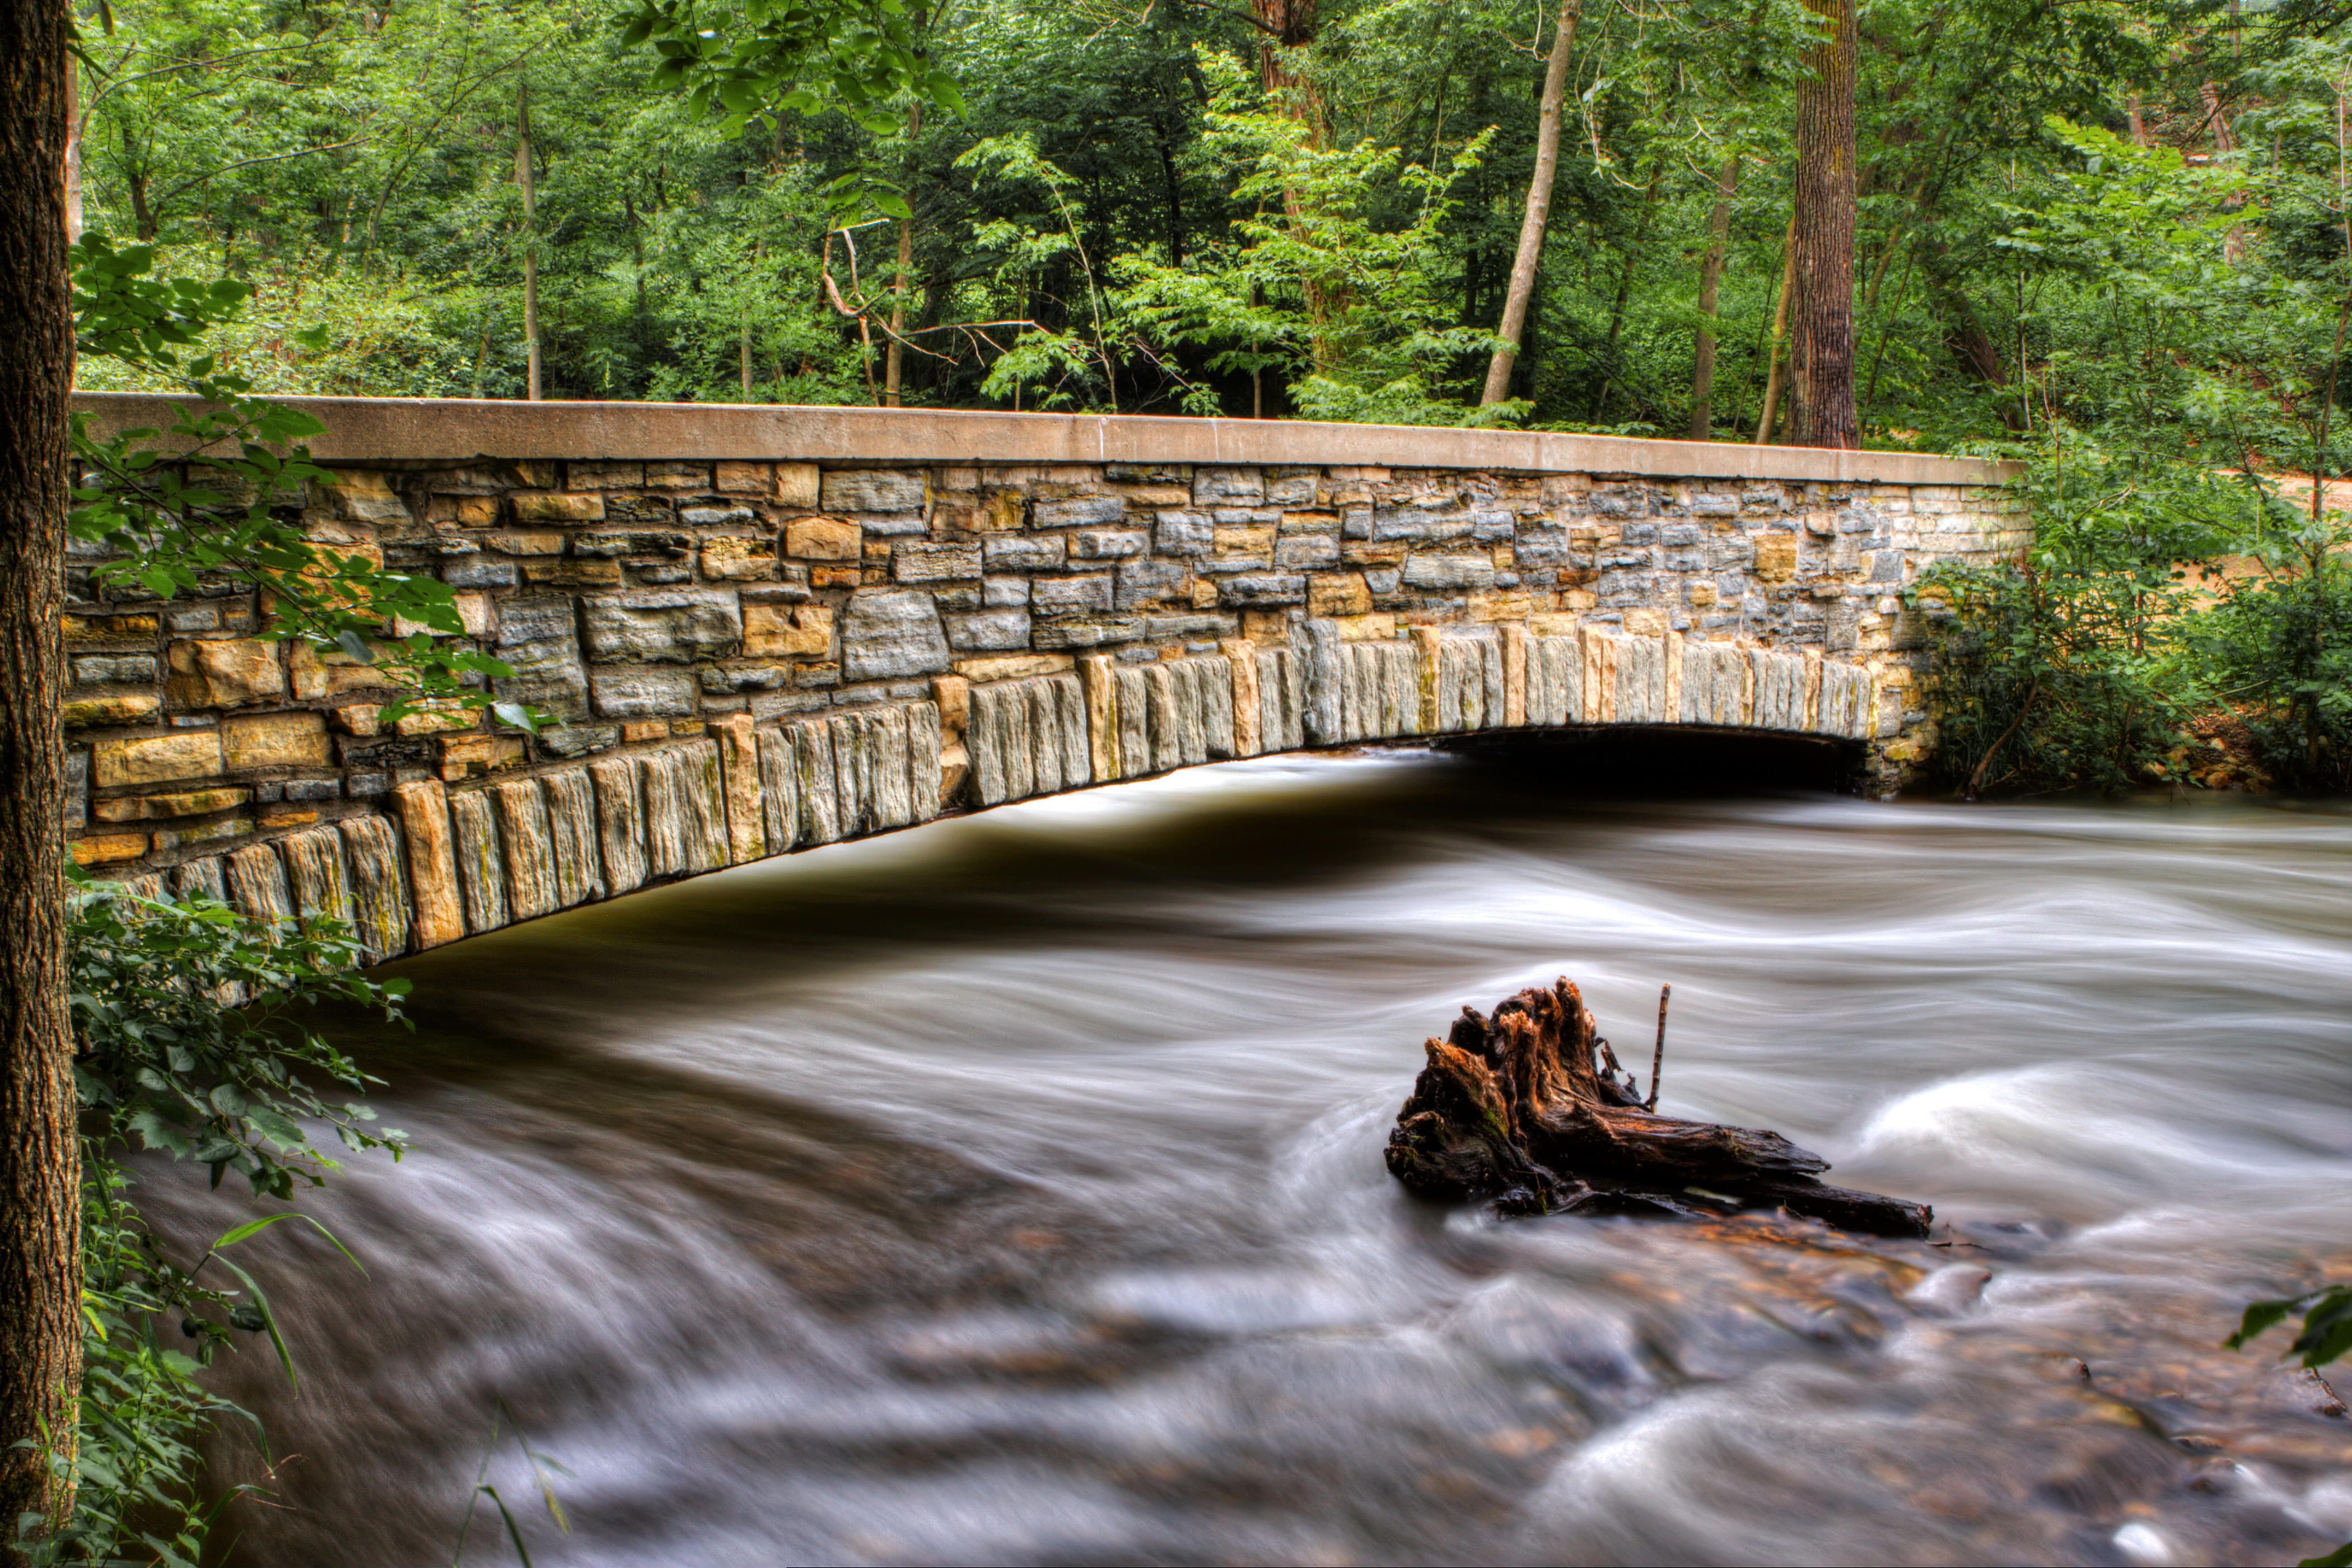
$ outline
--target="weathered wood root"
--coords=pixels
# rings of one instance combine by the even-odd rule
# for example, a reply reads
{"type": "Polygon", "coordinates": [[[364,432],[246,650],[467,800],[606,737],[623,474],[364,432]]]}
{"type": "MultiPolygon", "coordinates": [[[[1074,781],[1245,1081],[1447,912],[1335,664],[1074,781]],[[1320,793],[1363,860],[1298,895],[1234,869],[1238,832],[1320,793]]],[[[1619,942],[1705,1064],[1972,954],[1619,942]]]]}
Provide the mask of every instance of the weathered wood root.
{"type": "Polygon", "coordinates": [[[1628,1081],[1618,1082],[1613,1055],[1597,1066],[1594,1022],[1575,986],[1563,978],[1549,989],[1530,988],[1502,1003],[1489,1020],[1466,1006],[1446,1038],[1426,1041],[1427,1064],[1402,1110],[1386,1151],[1388,1169],[1410,1190],[1435,1198],[1493,1201],[1504,1214],[1635,1214],[1710,1217],[1739,1210],[1777,1208],[1854,1231],[1924,1238],[1933,1214],[1929,1207],[1820,1183],[1828,1163],[1770,1131],[1677,1120],[1644,1110],[1628,1081]]]}

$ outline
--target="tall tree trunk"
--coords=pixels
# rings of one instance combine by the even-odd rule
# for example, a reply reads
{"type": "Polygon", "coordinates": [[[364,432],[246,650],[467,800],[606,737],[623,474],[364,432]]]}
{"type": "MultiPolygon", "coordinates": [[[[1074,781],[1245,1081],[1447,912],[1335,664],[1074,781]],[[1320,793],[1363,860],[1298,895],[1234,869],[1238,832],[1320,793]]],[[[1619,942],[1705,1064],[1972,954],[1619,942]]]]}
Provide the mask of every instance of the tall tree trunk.
{"type": "Polygon", "coordinates": [[[1559,158],[1562,110],[1569,64],[1583,0],[1563,0],[1540,95],[1537,151],[1525,205],[1522,226],[1496,337],[1503,341],[1491,357],[1481,405],[1496,404],[1507,399],[1511,374],[1519,348],[1543,246],[1559,158]]]}
{"type": "Polygon", "coordinates": [[[1807,0],[1808,7],[1826,26],[1807,52],[1807,69],[1798,89],[1793,312],[1791,354],[1794,444],[1846,449],[1860,446],[1854,381],[1855,100],[1857,39],[1855,0],[1807,0]]]}
{"type": "MultiPolygon", "coordinates": [[[[886,406],[901,407],[903,364],[903,335],[907,319],[906,302],[909,286],[913,247],[912,216],[899,221],[889,328],[890,338],[886,353],[886,406]]],[[[921,129],[921,108],[919,102],[909,109],[908,133],[910,141],[921,129]]]]}
{"type": "Polygon", "coordinates": [[[1637,219],[1636,227],[1623,257],[1601,359],[1603,373],[1601,393],[1591,416],[1597,421],[1607,408],[1612,389],[1630,391],[1619,371],[1617,353],[1633,280],[1633,274],[1647,238],[1655,209],[1655,198],[1664,172],[1664,154],[1655,159],[1637,219]]]}
{"type": "Polygon", "coordinates": [[[2127,95],[2126,102],[2126,121],[2130,139],[2137,146],[2146,150],[2153,144],[2146,128],[2143,113],[2141,94],[2136,90],[2127,95]]]}
{"type": "Polygon", "coordinates": [[[1797,216],[1793,211],[1784,239],[1781,276],[1767,347],[1768,377],[1753,444],[1769,444],[1776,424],[1784,390],[1782,349],[1785,341],[1794,281],[1797,216]]]}
{"type": "Polygon", "coordinates": [[[529,114],[529,90],[527,81],[518,90],[518,139],[515,167],[517,182],[520,188],[523,214],[524,325],[528,359],[528,400],[538,401],[542,399],[542,363],[538,307],[535,213],[535,180],[529,114]]]}
{"type": "Polygon", "coordinates": [[[1702,263],[1698,309],[1702,319],[1695,347],[1692,409],[1688,434],[1693,441],[1712,440],[1712,394],[1715,373],[1717,339],[1712,322],[1716,310],[1727,249],[1731,200],[1735,193],[1741,160],[1737,153],[1727,159],[1717,179],[1717,196],[1709,215],[1709,246],[1702,263]]]}
{"type": "Polygon", "coordinates": [[[62,861],[64,763],[60,728],[60,618],[68,465],[67,400],[74,365],[66,235],[66,156],[69,121],[68,10],[59,0],[23,0],[0,7],[0,321],[8,324],[0,347],[0,1559],[9,1560],[19,1516],[36,1512],[60,1523],[71,1507],[72,1481],[54,1486],[40,1449],[46,1436],[64,1443],[70,1461],[80,1375],[79,1145],[66,989],[62,861]]]}

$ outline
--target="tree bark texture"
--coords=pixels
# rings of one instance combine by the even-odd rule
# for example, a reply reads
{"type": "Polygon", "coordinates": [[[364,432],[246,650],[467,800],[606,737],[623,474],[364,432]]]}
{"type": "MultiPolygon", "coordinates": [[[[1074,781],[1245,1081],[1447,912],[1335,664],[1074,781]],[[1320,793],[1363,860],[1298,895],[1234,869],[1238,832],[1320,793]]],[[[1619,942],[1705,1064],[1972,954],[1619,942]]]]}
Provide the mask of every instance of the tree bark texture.
{"type": "Polygon", "coordinates": [[[1857,39],[1855,0],[1806,0],[1823,29],[1807,53],[1807,68],[1797,94],[1795,286],[1790,369],[1795,445],[1853,449],[1861,445],[1854,387],[1855,347],[1853,300],[1856,185],[1855,109],[1857,39]]]}
{"type": "Polygon", "coordinates": [[[1536,156],[1526,199],[1522,226],[1496,336],[1504,341],[1491,357],[1481,405],[1497,404],[1507,397],[1511,374],[1519,349],[1543,247],[1559,159],[1565,87],[1582,0],[1563,0],[1540,95],[1536,156]]]}
{"type": "Polygon", "coordinates": [[[524,327],[528,356],[527,399],[536,401],[542,399],[542,363],[538,309],[535,216],[535,171],[529,115],[529,90],[527,82],[520,88],[518,102],[518,140],[516,154],[516,178],[520,190],[523,219],[524,327]]]}
{"type": "Polygon", "coordinates": [[[67,400],[74,365],[66,232],[66,160],[69,119],[68,11],[61,0],[16,0],[0,7],[0,1557],[6,1556],[19,1514],[38,1511],[59,1521],[71,1503],[70,1485],[53,1490],[38,1446],[49,1435],[70,1447],[80,1373],[79,1149],[66,988],[62,859],[64,765],[60,729],[60,618],[68,465],[67,400]]]}
{"type": "Polygon", "coordinates": [[[1563,977],[1549,988],[1530,988],[1499,1005],[1490,1020],[1466,1007],[1446,1038],[1425,1042],[1427,1063],[1401,1112],[1385,1153],[1388,1168],[1410,1191],[1442,1200],[1492,1199],[1503,1213],[1710,1217],[1745,1210],[1777,1208],[1855,1231],[1924,1238],[1933,1215],[1926,1206],[1820,1183],[1828,1163],[1770,1131],[1678,1120],[1647,1110],[1584,1007],[1577,988],[1563,977]]]}
{"type": "Polygon", "coordinates": [[[1727,244],[1731,200],[1735,194],[1741,159],[1736,154],[1726,160],[1717,180],[1717,195],[1710,213],[1708,247],[1703,259],[1697,309],[1705,321],[1697,331],[1695,351],[1689,438],[1697,441],[1712,440],[1712,393],[1715,375],[1717,339],[1711,321],[1716,312],[1727,244]]]}

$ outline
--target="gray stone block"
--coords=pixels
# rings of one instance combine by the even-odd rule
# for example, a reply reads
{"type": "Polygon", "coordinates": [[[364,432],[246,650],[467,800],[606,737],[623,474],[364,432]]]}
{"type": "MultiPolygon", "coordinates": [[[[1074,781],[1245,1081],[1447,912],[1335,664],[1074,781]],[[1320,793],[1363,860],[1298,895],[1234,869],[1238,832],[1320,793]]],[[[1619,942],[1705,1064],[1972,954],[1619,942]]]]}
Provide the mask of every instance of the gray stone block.
{"type": "Polygon", "coordinates": [[[1240,574],[1226,578],[1218,585],[1221,604],[1237,606],[1255,606],[1304,604],[1306,596],[1306,579],[1303,574],[1263,573],[1240,574]]]}
{"type": "Polygon", "coordinates": [[[1130,641],[1141,635],[1141,618],[1130,613],[1038,623],[1033,626],[1033,647],[1045,652],[1096,647],[1114,643],[1130,641]]]}
{"type": "Polygon", "coordinates": [[[1031,601],[1033,609],[1040,616],[1071,616],[1105,613],[1114,607],[1114,580],[1108,573],[1081,576],[1035,579],[1032,584],[1031,601]]]}
{"type": "Polygon", "coordinates": [[[1030,526],[1035,530],[1118,524],[1125,520],[1125,500],[1116,495],[1059,499],[1041,499],[1031,503],[1030,526]]]}
{"type": "Polygon", "coordinates": [[[1376,506],[1373,511],[1372,537],[1377,540],[1429,542],[1467,538],[1474,529],[1469,513],[1454,510],[1411,506],[1394,507],[1376,506]]]}
{"type": "Polygon", "coordinates": [[[1163,555],[1181,556],[1202,556],[1210,552],[1214,543],[1213,524],[1205,513],[1185,510],[1161,510],[1157,513],[1154,532],[1155,549],[1163,555]]]}
{"type": "Polygon", "coordinates": [[[1261,471],[1254,468],[1223,467],[1202,467],[1195,470],[1192,488],[1195,505],[1204,505],[1215,502],[1259,504],[1266,499],[1265,484],[1261,471]]]}
{"type": "Polygon", "coordinates": [[[982,542],[984,564],[991,571],[1030,571],[1059,569],[1064,563],[1066,541],[1060,535],[1039,536],[997,533],[985,536],[982,542]]]}
{"type": "Polygon", "coordinates": [[[614,558],[626,556],[660,556],[672,559],[682,558],[694,547],[694,537],[673,530],[630,530],[626,531],[601,531],[573,534],[571,543],[574,555],[594,558],[614,558]]]}
{"type": "Polygon", "coordinates": [[[1434,592],[1455,592],[1485,590],[1494,586],[1495,569],[1490,559],[1483,555],[1416,552],[1408,558],[1402,568],[1402,582],[1406,586],[1434,592]]]}
{"type": "Polygon", "coordinates": [[[496,679],[493,689],[504,700],[524,703],[561,719],[578,718],[588,711],[586,678],[578,649],[573,602],[567,597],[507,601],[501,607],[496,655],[514,670],[513,676],[496,679]]]}
{"type": "Polygon", "coordinates": [[[982,572],[982,549],[979,544],[908,542],[892,547],[892,569],[894,579],[901,583],[922,584],[978,578],[982,572]]]}
{"type": "Polygon", "coordinates": [[[951,648],[961,653],[1025,649],[1029,645],[1032,617],[1026,609],[1010,608],[945,616],[947,638],[951,648]]]}
{"type": "Polygon", "coordinates": [[[922,510],[927,501],[927,486],[921,472],[893,469],[845,469],[824,473],[821,483],[821,508],[828,512],[887,513],[922,510]]]}
{"type": "Polygon", "coordinates": [[[993,576],[983,580],[981,603],[983,607],[993,608],[1025,606],[1030,603],[1030,583],[1025,576],[993,576]]]}
{"type": "Polygon", "coordinates": [[[445,562],[440,574],[444,582],[454,588],[482,588],[512,587],[517,580],[516,566],[509,561],[490,559],[476,555],[460,557],[445,562]]]}
{"type": "Polygon", "coordinates": [[[583,600],[582,614],[589,655],[593,661],[619,663],[685,663],[730,656],[740,644],[742,631],[740,607],[734,595],[709,589],[679,588],[621,594],[583,600]]]}
{"type": "Polygon", "coordinates": [[[685,670],[635,672],[597,669],[592,679],[596,712],[608,719],[636,719],[683,716],[696,712],[698,682],[694,672],[685,670]]]}
{"type": "Polygon", "coordinates": [[[680,523],[696,528],[742,527],[760,523],[762,520],[750,506],[717,502],[682,506],[677,514],[680,523]]]}
{"type": "Polygon", "coordinates": [[[1339,542],[1327,532],[1282,537],[1277,540],[1274,560],[1276,566],[1291,571],[1309,570],[1337,566],[1339,555],[1339,542]]]}
{"type": "Polygon", "coordinates": [[[1150,546],[1150,534],[1135,530],[1085,529],[1069,535],[1070,556],[1076,560],[1120,560],[1143,553],[1150,546]]]}
{"type": "Polygon", "coordinates": [[[1538,567],[1572,566],[1572,537],[1568,530],[1553,528],[1535,528],[1519,532],[1514,542],[1515,559],[1522,570],[1538,567]]]}
{"type": "Polygon", "coordinates": [[[950,650],[931,596],[918,590],[862,588],[855,592],[840,617],[844,676],[850,680],[889,679],[944,671],[950,665],[950,650]]]}

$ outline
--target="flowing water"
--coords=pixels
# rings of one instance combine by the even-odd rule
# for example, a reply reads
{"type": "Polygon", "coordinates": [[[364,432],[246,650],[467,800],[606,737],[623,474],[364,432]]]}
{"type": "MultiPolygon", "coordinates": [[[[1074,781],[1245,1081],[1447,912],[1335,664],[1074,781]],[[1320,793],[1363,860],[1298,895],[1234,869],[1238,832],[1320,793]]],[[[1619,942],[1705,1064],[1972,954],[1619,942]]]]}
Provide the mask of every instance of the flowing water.
{"type": "MultiPolygon", "coordinates": [[[[369,1265],[368,1281],[284,1226],[253,1245],[294,1328],[304,1393],[289,1399],[263,1346],[237,1357],[231,1382],[273,1423],[279,1507],[239,1509],[240,1561],[367,1564],[447,1561],[501,1400],[543,1454],[572,1531],[559,1536],[509,1436],[488,1469],[541,1563],[1683,1562],[2279,1563],[2352,1534],[2352,1422],[2313,1376],[2219,1346],[2244,1300],[2352,1274],[2352,812],[2221,801],[1958,807],[1830,798],[1573,800],[1506,763],[1411,752],[1237,763],[823,849],[557,918],[413,961],[418,1035],[362,1041],[418,1151],[397,1169],[368,1159],[310,1205],[369,1265]],[[1934,1203],[1934,1243],[1864,1241],[1788,1222],[1498,1221],[1409,1200],[1384,1173],[1380,1150],[1422,1053],[1455,1011],[1563,973],[1578,981],[1626,1061],[1645,1067],[1658,984],[1675,985],[1663,1110],[1778,1130],[1835,1162],[1835,1180],[1934,1203]]],[[[191,1233],[237,1210],[182,1174],[147,1188],[150,1212],[191,1233]]],[[[486,1501],[465,1561],[514,1560],[486,1501]]]]}

